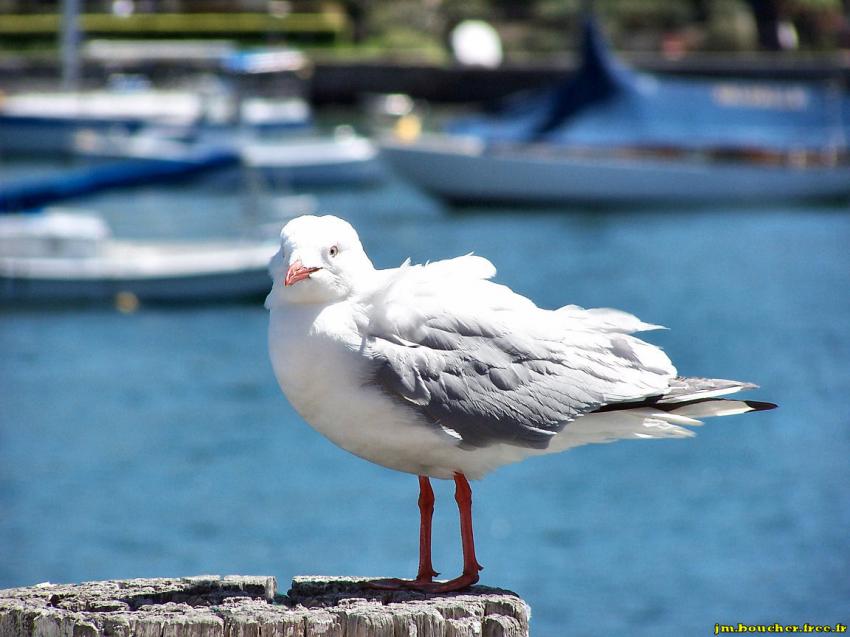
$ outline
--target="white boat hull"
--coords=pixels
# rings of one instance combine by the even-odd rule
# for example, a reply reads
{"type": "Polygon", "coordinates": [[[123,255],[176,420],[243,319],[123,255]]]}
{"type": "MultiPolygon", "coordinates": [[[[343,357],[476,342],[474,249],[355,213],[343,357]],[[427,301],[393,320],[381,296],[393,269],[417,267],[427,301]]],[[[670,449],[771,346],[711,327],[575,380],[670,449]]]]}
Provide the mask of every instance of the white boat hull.
{"type": "Polygon", "coordinates": [[[0,275],[0,305],[79,303],[99,303],[117,301],[122,294],[129,293],[142,302],[165,303],[185,303],[230,301],[244,299],[258,299],[268,292],[270,282],[266,273],[262,270],[204,275],[160,278],[124,279],[101,279],[73,280],[7,277],[0,275]]]}
{"type": "Polygon", "coordinates": [[[850,195],[850,166],[798,167],[750,163],[638,157],[583,157],[541,152],[539,148],[491,153],[478,140],[443,137],[435,137],[412,143],[388,141],[381,144],[381,155],[395,171],[430,193],[454,202],[513,202],[538,204],[573,202],[613,205],[654,203],[741,202],[835,199],[850,195]]]}
{"type": "Polygon", "coordinates": [[[241,128],[262,133],[305,128],[312,120],[309,105],[301,98],[266,99],[260,98],[247,98],[237,107],[227,95],[209,97],[196,92],[143,90],[139,91],[97,91],[73,93],[35,93],[8,96],[0,102],[0,151],[7,153],[42,154],[59,154],[73,152],[80,137],[91,135],[129,135],[148,125],[196,127],[209,131],[230,131],[238,124],[241,128]]]}
{"type": "Polygon", "coordinates": [[[164,160],[195,162],[206,153],[224,153],[231,150],[241,163],[240,169],[216,175],[215,179],[220,184],[235,187],[244,177],[242,168],[260,175],[269,185],[286,187],[297,186],[324,186],[362,184],[380,181],[384,177],[377,149],[371,141],[360,136],[291,135],[263,140],[257,135],[201,135],[199,140],[185,140],[178,137],[169,137],[169,130],[152,127],[135,134],[82,135],[77,138],[74,148],[77,154],[90,158],[164,160]]]}
{"type": "Polygon", "coordinates": [[[240,150],[243,164],[246,168],[260,172],[270,183],[285,185],[316,185],[355,184],[379,181],[382,176],[377,149],[369,140],[359,137],[338,138],[331,137],[295,138],[275,143],[271,142],[244,143],[240,150]]]}
{"type": "Polygon", "coordinates": [[[273,242],[213,243],[145,243],[107,240],[94,255],[82,257],[0,257],[0,304],[11,305],[30,303],[110,302],[123,293],[130,293],[141,301],[158,302],[198,302],[260,297],[270,289],[271,283],[266,267],[277,246],[273,242]]]}

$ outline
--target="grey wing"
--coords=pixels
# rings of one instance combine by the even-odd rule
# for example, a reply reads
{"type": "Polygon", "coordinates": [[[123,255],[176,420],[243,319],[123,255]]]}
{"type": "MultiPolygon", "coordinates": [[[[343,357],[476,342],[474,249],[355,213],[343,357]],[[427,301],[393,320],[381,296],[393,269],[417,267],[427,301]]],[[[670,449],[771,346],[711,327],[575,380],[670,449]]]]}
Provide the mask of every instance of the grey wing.
{"type": "Polygon", "coordinates": [[[663,393],[676,372],[660,349],[626,334],[571,328],[555,313],[535,308],[537,314],[517,320],[509,314],[492,321],[478,314],[448,313],[418,314],[415,320],[395,321],[391,333],[380,329],[366,330],[363,351],[373,364],[374,382],[388,394],[407,404],[434,426],[440,427],[465,447],[483,447],[497,442],[542,449],[573,419],[613,402],[635,400],[663,393]]]}

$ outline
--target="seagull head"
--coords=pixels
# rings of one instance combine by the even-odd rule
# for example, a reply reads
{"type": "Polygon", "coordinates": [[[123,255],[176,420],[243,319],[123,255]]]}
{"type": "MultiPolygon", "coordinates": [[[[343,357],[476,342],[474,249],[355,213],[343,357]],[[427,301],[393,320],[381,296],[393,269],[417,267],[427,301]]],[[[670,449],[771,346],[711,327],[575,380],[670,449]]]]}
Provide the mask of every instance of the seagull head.
{"type": "Polygon", "coordinates": [[[331,215],[319,216],[305,215],[289,221],[281,231],[281,247],[270,263],[270,273],[273,279],[273,288],[266,305],[275,304],[276,299],[291,303],[327,303],[347,298],[375,269],[364,251],[354,228],[344,220],[331,215]]]}

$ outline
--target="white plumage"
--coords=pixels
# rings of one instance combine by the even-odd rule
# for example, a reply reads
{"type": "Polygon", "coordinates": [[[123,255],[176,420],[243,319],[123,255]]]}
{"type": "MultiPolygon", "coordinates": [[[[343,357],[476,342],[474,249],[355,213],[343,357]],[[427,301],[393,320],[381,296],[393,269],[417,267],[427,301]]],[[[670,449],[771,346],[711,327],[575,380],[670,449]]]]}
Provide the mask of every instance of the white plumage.
{"type": "Polygon", "coordinates": [[[553,311],[538,308],[532,301],[491,280],[496,270],[485,258],[470,256],[385,270],[374,269],[352,227],[338,218],[306,216],[291,220],[282,231],[281,249],[269,265],[274,284],[265,304],[270,311],[269,350],[276,377],[289,401],[308,423],[335,443],[358,456],[389,468],[423,476],[451,479],[457,472],[475,479],[498,467],[534,455],[563,451],[579,445],[629,438],[685,437],[693,434],[684,427],[701,424],[696,418],[765,408],[768,404],[704,399],[752,387],[740,382],[678,378],[670,359],[657,347],[635,337],[632,333],[659,328],[621,311],[606,309],[586,310],[572,305],[553,311]]]}

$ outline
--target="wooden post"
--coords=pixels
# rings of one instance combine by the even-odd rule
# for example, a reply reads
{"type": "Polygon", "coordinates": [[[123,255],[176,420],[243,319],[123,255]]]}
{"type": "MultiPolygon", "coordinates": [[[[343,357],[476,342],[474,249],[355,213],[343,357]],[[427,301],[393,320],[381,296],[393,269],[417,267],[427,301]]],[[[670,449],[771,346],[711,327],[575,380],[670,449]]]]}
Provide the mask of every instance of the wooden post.
{"type": "Polygon", "coordinates": [[[364,586],[364,578],[330,577],[296,577],[287,595],[276,595],[276,578],[245,576],[200,576],[175,579],[140,579],[64,584],[43,583],[35,586],[0,590],[0,636],[8,637],[248,637],[528,637],[529,607],[512,592],[477,585],[461,593],[433,595],[406,591],[379,591],[364,586]]]}

